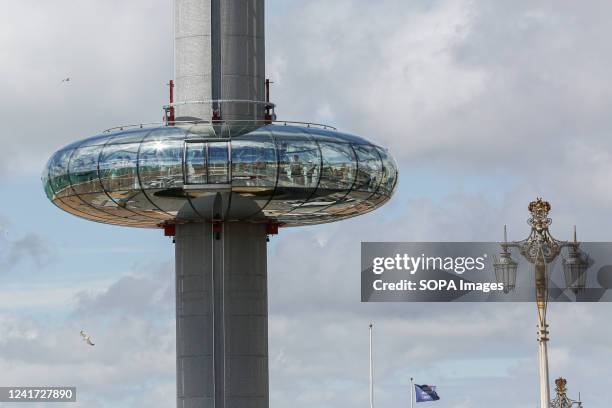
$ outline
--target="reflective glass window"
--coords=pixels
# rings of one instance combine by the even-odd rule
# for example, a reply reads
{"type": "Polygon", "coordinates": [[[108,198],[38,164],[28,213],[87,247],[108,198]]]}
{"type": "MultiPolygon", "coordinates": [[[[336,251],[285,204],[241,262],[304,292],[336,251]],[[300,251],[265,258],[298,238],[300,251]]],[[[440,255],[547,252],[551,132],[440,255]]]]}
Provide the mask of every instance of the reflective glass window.
{"type": "Polygon", "coordinates": [[[186,136],[186,132],[184,128],[175,126],[165,126],[163,127],[157,128],[152,131],[147,137],[143,140],[147,142],[154,141],[172,141],[185,140],[186,136]]]}
{"type": "Polygon", "coordinates": [[[264,212],[266,216],[285,221],[282,217],[301,207],[305,202],[313,197],[319,178],[321,161],[319,148],[315,141],[306,139],[303,133],[299,133],[289,126],[281,135],[274,134],[279,159],[278,182],[272,201],[265,207],[264,212]]]}
{"type": "Polygon", "coordinates": [[[319,142],[323,159],[322,174],[318,189],[340,190],[344,190],[348,191],[352,186],[354,182],[357,164],[354,152],[350,145],[337,143],[319,142]]]}
{"type": "Polygon", "coordinates": [[[375,192],[379,186],[382,176],[382,164],[381,159],[375,147],[371,145],[353,145],[358,159],[358,167],[356,181],[354,190],[358,191],[375,192]]]}
{"type": "Polygon", "coordinates": [[[41,177],[44,190],[46,195],[49,200],[53,200],[54,194],[53,190],[51,187],[49,173],[49,169],[51,165],[52,159],[50,159],[43,171],[42,177],[41,177]]]}
{"type": "Polygon", "coordinates": [[[385,149],[377,148],[382,158],[383,168],[383,175],[381,184],[379,192],[386,195],[391,195],[396,182],[397,174],[397,166],[395,162],[385,149]]]}
{"type": "Polygon", "coordinates": [[[137,190],[140,188],[137,174],[137,158],[140,143],[130,143],[128,144],[110,144],[104,147],[100,159],[99,167],[100,171],[100,176],[104,189],[108,192],[114,191],[137,190]]]}
{"type": "Polygon", "coordinates": [[[159,140],[157,141],[146,141],[141,146],[139,156],[139,171],[141,183],[145,189],[164,189],[180,187],[183,185],[183,169],[182,165],[183,159],[184,142],[179,140],[173,140],[163,141],[159,140]]]}
{"type": "Polygon", "coordinates": [[[208,160],[208,183],[213,184],[229,184],[229,159],[228,142],[210,142],[207,144],[208,160]]]}
{"type": "Polygon", "coordinates": [[[327,141],[339,143],[364,144],[370,144],[367,140],[355,135],[319,128],[308,128],[307,131],[316,141],[327,141]]]}
{"type": "Polygon", "coordinates": [[[206,184],[208,179],[207,174],[206,149],[205,143],[199,143],[191,142],[186,144],[186,180],[188,184],[206,184]]]}
{"type": "Polygon", "coordinates": [[[315,142],[302,140],[284,140],[282,139],[278,141],[279,157],[279,176],[278,187],[314,188],[318,182],[321,161],[319,148],[315,142]]]}
{"type": "Polygon", "coordinates": [[[63,196],[73,194],[70,186],[70,182],[68,174],[68,166],[69,160],[74,150],[63,150],[56,153],[51,160],[49,167],[49,178],[51,187],[57,196],[63,196]]]}
{"type": "Polygon", "coordinates": [[[262,216],[261,209],[268,205],[276,186],[277,174],[277,157],[274,143],[268,132],[257,132],[257,133],[231,140],[232,172],[232,190],[240,195],[240,199],[233,197],[229,216],[238,218],[242,217],[246,218],[262,216]]]}
{"type": "Polygon", "coordinates": [[[269,140],[252,139],[254,140],[235,140],[231,142],[232,158],[232,178],[234,186],[245,187],[273,186],[276,184],[277,168],[277,157],[273,142],[269,140]]]}
{"type": "Polygon", "coordinates": [[[130,128],[122,131],[118,131],[111,133],[112,138],[108,144],[109,145],[136,143],[142,142],[154,129],[148,128],[130,128]]]}
{"type": "Polygon", "coordinates": [[[97,135],[86,139],[79,144],[79,147],[94,146],[102,146],[106,144],[109,140],[114,138],[114,135],[111,133],[102,133],[104,134],[97,135]]]}
{"type": "Polygon", "coordinates": [[[88,147],[81,147],[76,149],[70,160],[69,170],[71,183],[74,190],[77,194],[82,194],[93,193],[103,191],[98,176],[98,159],[101,150],[101,146],[90,146],[88,147]]]}

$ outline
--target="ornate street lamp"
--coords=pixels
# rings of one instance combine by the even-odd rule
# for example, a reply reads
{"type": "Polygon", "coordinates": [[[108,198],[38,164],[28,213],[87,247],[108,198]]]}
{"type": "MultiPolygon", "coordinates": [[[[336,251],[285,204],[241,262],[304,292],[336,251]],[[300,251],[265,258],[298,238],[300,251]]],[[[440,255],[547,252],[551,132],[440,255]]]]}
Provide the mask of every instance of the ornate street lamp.
{"type": "Polygon", "coordinates": [[[504,228],[504,242],[502,245],[502,251],[499,257],[495,257],[494,268],[497,282],[503,284],[503,290],[506,294],[515,289],[518,263],[512,259],[511,254],[508,249],[506,225],[504,228]]]}
{"type": "Polygon", "coordinates": [[[550,394],[547,346],[549,332],[546,317],[548,298],[548,267],[561,253],[563,248],[567,248],[568,255],[563,260],[563,265],[566,284],[575,294],[585,289],[586,283],[586,270],[590,264],[589,259],[580,252],[575,230],[573,242],[556,240],[550,233],[549,228],[552,222],[548,215],[551,209],[551,205],[540,197],[529,204],[528,209],[532,216],[527,221],[531,228],[531,234],[524,240],[508,242],[507,238],[506,227],[504,227],[504,241],[501,245],[502,251],[495,260],[494,267],[497,282],[504,284],[504,292],[507,293],[515,289],[518,263],[512,259],[510,249],[515,248],[528,262],[534,266],[535,278],[536,299],[538,314],[538,333],[540,380],[540,408],[550,408],[550,394]]]}
{"type": "Polygon", "coordinates": [[[563,378],[559,378],[555,381],[556,387],[556,397],[551,403],[550,408],[571,408],[575,406],[582,408],[582,401],[574,401],[567,397],[567,380],[563,378]]]}
{"type": "Polygon", "coordinates": [[[576,238],[576,230],[574,226],[574,242],[568,245],[568,256],[563,258],[563,267],[566,285],[567,288],[572,290],[576,294],[580,293],[585,290],[587,276],[586,272],[591,263],[591,259],[579,250],[579,245],[576,238]]]}

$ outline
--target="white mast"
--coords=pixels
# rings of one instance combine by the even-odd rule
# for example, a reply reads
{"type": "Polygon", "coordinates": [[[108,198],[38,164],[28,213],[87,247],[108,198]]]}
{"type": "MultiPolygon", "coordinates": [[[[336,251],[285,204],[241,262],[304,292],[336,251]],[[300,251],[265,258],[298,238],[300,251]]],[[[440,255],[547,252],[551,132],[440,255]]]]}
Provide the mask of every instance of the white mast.
{"type": "Polygon", "coordinates": [[[373,399],[373,365],[372,342],[372,337],[373,325],[372,322],[369,326],[369,386],[370,404],[370,408],[374,408],[373,399]]]}
{"type": "Polygon", "coordinates": [[[414,391],[415,393],[414,380],[411,376],[410,380],[411,388],[411,400],[410,407],[413,408],[414,406],[415,398],[414,391]]]}

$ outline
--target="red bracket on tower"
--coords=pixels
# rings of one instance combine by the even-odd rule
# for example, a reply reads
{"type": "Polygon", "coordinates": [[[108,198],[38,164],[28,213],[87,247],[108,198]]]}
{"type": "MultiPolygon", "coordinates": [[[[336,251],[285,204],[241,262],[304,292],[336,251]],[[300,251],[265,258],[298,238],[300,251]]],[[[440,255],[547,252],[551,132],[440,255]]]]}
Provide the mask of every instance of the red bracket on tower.
{"type": "Polygon", "coordinates": [[[175,120],[175,109],[172,105],[174,102],[174,96],[173,92],[174,86],[174,81],[170,80],[168,86],[169,84],[169,97],[170,105],[168,109],[167,110],[166,116],[166,120],[168,124],[174,124],[175,120]]]}
{"type": "Polygon", "coordinates": [[[269,235],[278,235],[279,231],[279,228],[285,224],[275,222],[271,222],[267,224],[266,229],[266,233],[269,235]]]}
{"type": "Polygon", "coordinates": [[[167,224],[163,226],[164,232],[164,236],[169,237],[175,237],[176,235],[176,225],[174,224],[167,224]]]}

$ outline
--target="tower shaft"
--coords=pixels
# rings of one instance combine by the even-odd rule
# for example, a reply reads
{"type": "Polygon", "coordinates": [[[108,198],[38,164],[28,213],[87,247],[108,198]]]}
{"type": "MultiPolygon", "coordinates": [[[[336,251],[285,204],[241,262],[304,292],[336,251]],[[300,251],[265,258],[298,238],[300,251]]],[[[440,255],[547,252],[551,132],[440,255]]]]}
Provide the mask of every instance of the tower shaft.
{"type": "Polygon", "coordinates": [[[176,235],[176,314],[177,336],[177,407],[185,408],[268,408],[267,290],[266,227],[260,224],[236,223],[225,223],[216,228],[210,223],[177,224],[176,235]]]}
{"type": "Polygon", "coordinates": [[[265,35],[264,0],[175,0],[175,84],[176,120],[198,119],[207,121],[214,117],[226,120],[262,120],[264,113],[264,105],[253,102],[265,101],[265,35]]]}

